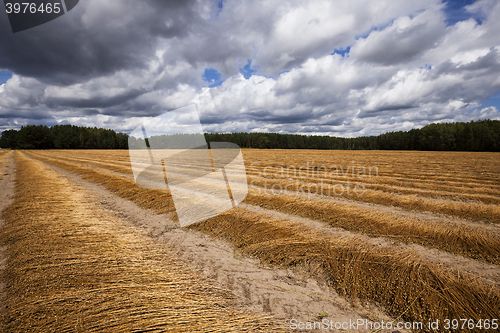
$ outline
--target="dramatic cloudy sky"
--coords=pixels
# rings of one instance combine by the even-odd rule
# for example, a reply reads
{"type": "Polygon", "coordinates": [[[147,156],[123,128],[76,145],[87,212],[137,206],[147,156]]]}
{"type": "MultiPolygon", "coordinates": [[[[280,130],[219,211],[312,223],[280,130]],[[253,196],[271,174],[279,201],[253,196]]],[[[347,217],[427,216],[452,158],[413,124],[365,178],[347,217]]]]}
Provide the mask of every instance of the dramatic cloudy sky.
{"type": "Polygon", "coordinates": [[[153,116],[194,103],[198,108],[205,131],[229,132],[246,131],[322,134],[350,137],[421,127],[432,122],[450,122],[500,118],[500,1],[496,0],[384,0],[298,0],[284,1],[252,0],[81,0],[78,6],[60,18],[38,27],[12,34],[2,1],[0,5],[0,130],[19,127],[26,124],[69,124],[104,127],[126,132],[132,130],[143,116],[153,116]]]}

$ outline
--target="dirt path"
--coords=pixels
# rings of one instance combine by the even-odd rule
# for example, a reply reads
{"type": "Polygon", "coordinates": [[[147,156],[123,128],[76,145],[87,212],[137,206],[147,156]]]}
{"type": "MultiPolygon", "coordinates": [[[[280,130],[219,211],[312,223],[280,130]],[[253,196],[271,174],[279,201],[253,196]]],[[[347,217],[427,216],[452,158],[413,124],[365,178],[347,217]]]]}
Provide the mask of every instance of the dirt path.
{"type": "MultiPolygon", "coordinates": [[[[12,159],[13,152],[7,152],[0,155],[0,230],[4,222],[1,217],[1,212],[12,203],[14,194],[15,165],[12,159]]],[[[0,273],[4,270],[6,261],[5,250],[0,244],[0,273]]],[[[0,278],[0,300],[5,297],[5,292],[4,290],[5,286],[4,282],[0,278]]],[[[5,310],[4,302],[0,302],[0,313],[5,310]]],[[[2,324],[0,321],[0,331],[2,331],[2,324]]]]}
{"type": "MultiPolygon", "coordinates": [[[[82,180],[79,176],[48,164],[43,164],[86,190],[86,199],[95,201],[102,208],[133,226],[140,226],[151,238],[155,242],[175,252],[175,256],[181,259],[188,267],[193,267],[205,277],[213,280],[222,288],[230,291],[236,296],[237,302],[242,309],[260,313],[268,313],[277,317],[281,327],[289,327],[291,318],[302,322],[319,321],[318,314],[323,312],[327,313],[326,319],[341,322],[355,321],[359,319],[369,319],[373,321],[390,320],[381,309],[371,304],[357,305],[350,304],[318,279],[319,275],[314,278],[309,275],[305,267],[293,269],[278,269],[261,266],[258,260],[246,257],[234,251],[233,247],[226,242],[212,238],[202,233],[180,228],[165,215],[157,215],[111,193],[102,186],[82,180]]],[[[393,330],[383,330],[380,332],[393,332],[393,330]]],[[[361,329],[353,332],[368,332],[361,329]]]]}

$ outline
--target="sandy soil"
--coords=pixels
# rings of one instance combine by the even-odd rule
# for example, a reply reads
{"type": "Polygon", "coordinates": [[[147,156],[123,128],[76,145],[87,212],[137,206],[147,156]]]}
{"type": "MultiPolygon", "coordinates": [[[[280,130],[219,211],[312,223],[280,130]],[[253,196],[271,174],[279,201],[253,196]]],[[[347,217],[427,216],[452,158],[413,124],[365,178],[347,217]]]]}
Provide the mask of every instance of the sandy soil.
{"type": "MultiPolygon", "coordinates": [[[[372,304],[353,304],[342,298],[324,283],[319,270],[315,276],[310,276],[311,267],[302,267],[292,270],[264,267],[257,259],[245,257],[236,251],[227,242],[209,237],[205,234],[178,227],[167,215],[157,215],[111,193],[99,185],[82,180],[79,176],[48,164],[44,164],[85,189],[89,196],[88,199],[97,201],[103,209],[108,210],[127,223],[143,228],[149,235],[153,241],[175,250],[176,255],[188,265],[200,272],[219,287],[231,291],[236,297],[238,306],[242,309],[260,313],[264,312],[275,316],[284,329],[290,328],[290,320],[296,319],[300,322],[320,321],[317,316],[324,311],[328,315],[324,318],[336,322],[347,322],[361,319],[386,322],[391,320],[381,309],[372,304]]],[[[356,332],[367,332],[370,330],[350,330],[356,332]]],[[[394,330],[383,330],[379,332],[397,332],[394,330]]]]}

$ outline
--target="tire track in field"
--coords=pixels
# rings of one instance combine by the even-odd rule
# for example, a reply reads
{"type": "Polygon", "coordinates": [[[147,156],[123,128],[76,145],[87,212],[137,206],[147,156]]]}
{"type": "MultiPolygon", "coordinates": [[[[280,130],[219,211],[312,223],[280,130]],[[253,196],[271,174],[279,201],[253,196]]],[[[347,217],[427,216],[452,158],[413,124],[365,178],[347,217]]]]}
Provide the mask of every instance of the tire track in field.
{"type": "Polygon", "coordinates": [[[94,194],[34,160],[17,151],[14,156],[17,168],[16,191],[15,201],[3,211],[2,216],[5,220],[0,237],[0,241],[6,247],[7,263],[1,276],[6,285],[5,290],[7,296],[3,299],[5,307],[0,316],[3,332],[48,332],[74,331],[97,332],[163,331],[258,332],[282,331],[266,316],[244,313],[236,309],[229,293],[213,286],[175,257],[175,253],[167,248],[160,248],[151,242],[143,232],[97,206],[94,194]]]}

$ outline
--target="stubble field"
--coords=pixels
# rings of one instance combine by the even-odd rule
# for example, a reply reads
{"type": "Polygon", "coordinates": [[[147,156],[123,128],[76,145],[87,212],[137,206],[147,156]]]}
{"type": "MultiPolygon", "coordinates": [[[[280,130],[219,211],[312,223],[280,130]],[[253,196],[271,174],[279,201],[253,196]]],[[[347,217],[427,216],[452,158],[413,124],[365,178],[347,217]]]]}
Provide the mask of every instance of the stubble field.
{"type": "MultiPolygon", "coordinates": [[[[282,150],[243,150],[249,188],[249,193],[243,203],[224,213],[187,228],[229,243],[239,254],[258,260],[260,265],[277,269],[300,267],[333,290],[353,307],[366,303],[375,304],[395,321],[422,322],[424,327],[413,331],[433,331],[427,327],[429,321],[439,320],[442,326],[445,319],[472,319],[475,324],[499,318],[500,304],[500,154],[492,153],[345,151],[282,150]]],[[[15,166],[15,194],[12,204],[2,212],[1,241],[5,258],[1,278],[5,302],[0,325],[7,331],[96,331],[100,328],[115,332],[149,328],[153,331],[264,331],[287,330],[290,326],[271,317],[276,314],[262,303],[262,311],[247,312],[236,307],[229,292],[218,289],[190,270],[189,265],[175,260],[175,255],[150,243],[145,235],[115,226],[115,218],[95,208],[89,198],[93,195],[67,180],[66,173],[80,177],[83,181],[100,185],[113,194],[174,223],[177,218],[169,190],[147,190],[135,185],[127,151],[100,151],[54,150],[0,152],[0,169],[11,163],[15,166]]],[[[464,331],[490,331],[478,326],[465,327],[464,331]]],[[[162,233],[168,233],[171,227],[165,227],[162,233]]]]}

